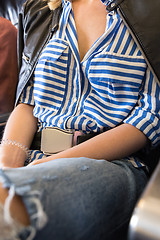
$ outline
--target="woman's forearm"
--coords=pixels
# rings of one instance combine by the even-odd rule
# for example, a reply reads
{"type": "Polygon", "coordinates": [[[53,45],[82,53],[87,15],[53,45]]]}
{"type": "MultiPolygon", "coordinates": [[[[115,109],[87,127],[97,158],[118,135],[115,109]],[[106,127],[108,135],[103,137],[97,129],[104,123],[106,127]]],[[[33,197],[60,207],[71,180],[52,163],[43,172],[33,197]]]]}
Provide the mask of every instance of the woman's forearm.
{"type": "Polygon", "coordinates": [[[29,105],[23,104],[19,104],[13,111],[10,116],[7,122],[3,136],[4,142],[6,144],[2,144],[0,150],[1,155],[0,156],[0,162],[3,168],[4,167],[19,167],[23,166],[27,156],[26,157],[26,152],[21,148],[13,144],[8,144],[8,142],[5,142],[6,140],[8,141],[12,141],[20,144],[29,148],[35,133],[37,129],[37,120],[33,115],[33,107],[29,105]]]}
{"type": "Polygon", "coordinates": [[[139,150],[144,147],[147,143],[148,142],[147,138],[141,131],[137,129],[133,126],[128,124],[124,124],[108,131],[98,135],[95,137],[89,140],[74,147],[59,153],[46,158],[36,162],[31,165],[33,165],[37,163],[48,161],[59,158],[85,157],[96,159],[105,159],[109,161],[115,160],[117,159],[121,159],[139,150]]]}

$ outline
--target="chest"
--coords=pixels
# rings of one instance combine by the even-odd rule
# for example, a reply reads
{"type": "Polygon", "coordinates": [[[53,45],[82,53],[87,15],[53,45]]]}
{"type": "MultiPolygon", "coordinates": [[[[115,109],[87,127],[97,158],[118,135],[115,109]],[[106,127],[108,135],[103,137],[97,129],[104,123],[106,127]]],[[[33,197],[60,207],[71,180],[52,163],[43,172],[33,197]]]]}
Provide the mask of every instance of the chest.
{"type": "Polygon", "coordinates": [[[85,55],[97,39],[105,32],[106,24],[106,16],[107,14],[105,5],[99,0],[100,1],[92,1],[92,4],[89,0],[87,3],[82,1],[73,1],[72,5],[74,17],[77,33],[79,51],[80,59],[81,60],[83,59],[85,55]]]}

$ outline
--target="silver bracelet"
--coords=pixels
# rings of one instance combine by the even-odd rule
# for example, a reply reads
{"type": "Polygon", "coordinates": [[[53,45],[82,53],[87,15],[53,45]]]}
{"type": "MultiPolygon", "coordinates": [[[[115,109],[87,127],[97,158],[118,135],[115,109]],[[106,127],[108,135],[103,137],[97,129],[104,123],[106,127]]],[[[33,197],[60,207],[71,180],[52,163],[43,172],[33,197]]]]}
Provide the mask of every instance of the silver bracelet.
{"type": "Polygon", "coordinates": [[[1,146],[5,145],[9,145],[16,146],[22,150],[26,153],[27,159],[30,155],[30,150],[28,149],[29,148],[24,145],[16,141],[11,140],[7,139],[2,139],[1,144],[1,146]]]}

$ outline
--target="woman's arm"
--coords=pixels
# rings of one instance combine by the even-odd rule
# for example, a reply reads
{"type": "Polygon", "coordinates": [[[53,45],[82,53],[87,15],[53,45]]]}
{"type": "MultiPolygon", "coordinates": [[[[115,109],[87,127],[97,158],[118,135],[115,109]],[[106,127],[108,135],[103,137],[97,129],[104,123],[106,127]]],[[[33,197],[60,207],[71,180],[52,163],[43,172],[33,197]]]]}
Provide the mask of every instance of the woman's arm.
{"type": "MultiPolygon", "coordinates": [[[[3,139],[5,140],[4,143],[7,139],[10,140],[15,141],[29,148],[35,133],[37,129],[37,120],[33,115],[33,106],[32,106],[25,104],[19,104],[13,111],[10,116],[8,121],[4,132],[3,139]]],[[[24,166],[24,163],[27,157],[25,151],[24,151],[20,148],[14,145],[8,144],[6,141],[6,144],[2,144],[0,148],[0,167],[20,167],[24,166]]]]}
{"type": "Polygon", "coordinates": [[[29,165],[29,166],[41,163],[59,158],[86,157],[96,159],[105,159],[109,161],[120,159],[129,155],[139,150],[145,146],[147,144],[148,140],[146,136],[139,130],[133,126],[128,124],[123,124],[103,133],[96,136],[80,144],[69,149],[54,155],[48,157],[41,160],[35,161],[29,165]]]}

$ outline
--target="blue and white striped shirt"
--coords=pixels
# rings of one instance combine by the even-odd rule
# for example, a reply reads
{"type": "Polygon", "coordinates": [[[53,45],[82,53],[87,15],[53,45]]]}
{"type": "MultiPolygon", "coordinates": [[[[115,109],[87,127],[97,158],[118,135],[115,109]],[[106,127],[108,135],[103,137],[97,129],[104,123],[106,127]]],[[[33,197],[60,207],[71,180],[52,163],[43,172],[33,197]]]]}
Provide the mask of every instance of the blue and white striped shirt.
{"type": "MultiPolygon", "coordinates": [[[[39,132],[45,127],[56,126],[65,129],[83,130],[85,132],[99,132],[106,128],[112,128],[122,123],[126,123],[131,124],[143,132],[151,141],[154,146],[160,142],[160,86],[147,66],[145,61],[140,51],[122,20],[117,12],[113,11],[107,14],[107,21],[105,33],[97,40],[86,54],[80,63],[77,35],[71,2],[63,0],[63,9],[60,20],[59,28],[50,40],[42,52],[35,70],[33,81],[28,83],[21,97],[21,102],[28,104],[34,105],[34,116],[39,119],[39,132]]],[[[32,155],[32,160],[42,157],[43,154],[33,150],[32,155]]],[[[108,4],[109,1],[102,0],[103,4],[108,4]]],[[[128,159],[133,160],[130,156],[128,159]]]]}

